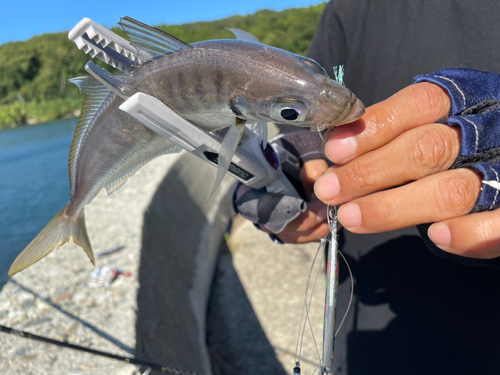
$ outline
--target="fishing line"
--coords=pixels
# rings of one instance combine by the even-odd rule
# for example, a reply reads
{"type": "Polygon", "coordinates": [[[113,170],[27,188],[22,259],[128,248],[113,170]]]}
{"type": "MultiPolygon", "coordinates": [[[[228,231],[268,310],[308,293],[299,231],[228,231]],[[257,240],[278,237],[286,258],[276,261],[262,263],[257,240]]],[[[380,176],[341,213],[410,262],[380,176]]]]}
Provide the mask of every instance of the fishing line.
{"type": "Polygon", "coordinates": [[[23,331],[16,330],[6,326],[0,325],[0,331],[10,334],[17,335],[24,338],[42,342],[88,353],[108,358],[126,362],[130,364],[145,366],[158,371],[174,375],[199,375],[199,374],[174,368],[157,363],[133,357],[127,357],[88,348],[40,336],[23,331]]]}
{"type": "MultiPolygon", "coordinates": [[[[312,292],[311,297],[309,304],[307,303],[308,297],[309,285],[311,280],[311,276],[316,263],[317,257],[320,251],[323,247],[324,239],[322,239],[318,247],[315,255],[312,262],[307,281],[304,300],[299,327],[298,335],[295,354],[294,363],[300,363],[302,346],[305,328],[306,323],[308,316],[309,307],[312,300],[312,292]],[[304,327],[302,327],[302,323],[304,316],[304,311],[306,311],[306,320],[304,323],[304,327]],[[302,334],[300,333],[302,329],[302,334]],[[300,341],[300,346],[298,345],[300,341]]],[[[323,262],[324,256],[324,252],[323,250],[319,267],[321,268],[323,262]]],[[[316,278],[314,286],[315,287],[319,275],[318,271],[316,278]]],[[[319,357],[319,351],[318,355],[319,357]]]]}
{"type": "Polygon", "coordinates": [[[322,142],[324,142],[324,140],[323,133],[321,132],[316,133],[318,134],[322,142]]]}
{"type": "Polygon", "coordinates": [[[316,374],[318,369],[320,368],[320,365],[317,365],[314,369],[311,374],[312,375],[316,374]]]}
{"type": "Polygon", "coordinates": [[[301,318],[300,318],[298,334],[297,338],[294,362],[297,362],[297,356],[299,348],[299,345],[301,333],[302,321],[304,316],[304,312],[306,308],[307,304],[307,294],[310,281],[310,276],[311,278],[312,271],[316,262],[317,257],[322,246],[321,243],[318,247],[312,262],[307,281],[305,291],[305,295],[301,313],[301,318]]]}
{"type": "MultiPolygon", "coordinates": [[[[321,357],[318,350],[313,330],[312,331],[312,326],[310,322],[309,313],[313,298],[318,279],[321,272],[321,267],[323,263],[324,257],[324,251],[322,255],[316,276],[310,296],[309,302],[306,308],[306,317],[304,323],[300,345],[299,355],[298,362],[300,363],[302,347],[303,347],[303,340],[305,335],[305,331],[307,322],[309,322],[310,327],[312,336],[318,356],[318,360],[321,361],[321,357]]],[[[322,242],[320,243],[319,248],[323,248],[322,242]]],[[[307,290],[306,292],[306,300],[307,298],[307,290]]]]}
{"type": "Polygon", "coordinates": [[[338,251],[344,261],[348,269],[348,271],[350,275],[350,281],[351,287],[350,298],[348,304],[348,306],[344,315],[335,333],[335,337],[338,334],[347,316],[351,306],[353,297],[354,288],[354,284],[353,275],[350,266],[342,252],[338,251]]]}
{"type": "MultiPolygon", "coordinates": [[[[318,360],[321,361],[321,358],[318,347],[315,337],[311,321],[309,317],[308,312],[310,308],[310,304],[306,315],[312,337],[315,349],[316,349],[318,360]]],[[[312,298],[311,296],[311,300],[312,302],[312,298]]],[[[304,328],[305,330],[305,327],[304,328]]]]}
{"type": "Polygon", "coordinates": [[[309,312],[312,300],[319,275],[321,267],[323,263],[324,257],[324,251],[322,254],[320,261],[319,267],[310,297],[309,303],[307,303],[309,287],[311,277],[314,267],[316,263],[317,256],[320,250],[323,249],[323,240],[321,240],[311,266],[310,272],[309,272],[304,301],[302,313],[299,327],[300,347],[299,344],[299,339],[297,340],[296,355],[296,362],[300,363],[302,346],[303,346],[303,340],[305,332],[305,328],[308,321],[310,327],[313,339],[319,360],[322,361],[319,353],[314,335],[309,317],[309,312]],[[302,325],[302,320],[304,311],[305,309],[306,316],[303,328],[302,325]],[[297,360],[297,350],[299,350],[298,361],[297,360]],[[300,326],[302,329],[302,336],[300,333],[300,326]]]}
{"type": "MultiPolygon", "coordinates": [[[[306,290],[299,328],[300,346],[298,337],[296,349],[294,374],[300,374],[300,366],[301,354],[306,325],[308,322],[318,356],[319,364],[312,373],[314,374],[318,368],[323,369],[320,371],[330,373],[333,362],[333,348],[329,357],[328,362],[332,361],[329,365],[324,363],[326,359],[320,356],[314,334],[311,321],[309,315],[309,311],[317,282],[325,254],[326,244],[330,243],[330,246],[334,246],[328,251],[334,251],[341,256],[347,267],[349,274],[351,287],[349,300],[347,308],[338,326],[333,334],[333,341],[338,334],[344,323],[350,310],[352,304],[354,289],[354,280],[351,268],[344,255],[339,251],[337,234],[338,230],[338,220],[336,216],[336,207],[329,205],[329,213],[327,220],[330,227],[330,232],[328,236],[321,239],[310,269],[306,286],[306,290]],[[310,296],[308,293],[311,276],[316,263],[318,252],[323,249],[319,267],[310,296]],[[302,321],[304,316],[304,310],[306,315],[303,326],[302,321]]],[[[338,277],[338,265],[330,264],[330,267],[337,267],[335,279],[338,277]]],[[[335,302],[333,314],[336,315],[336,302],[335,302]]],[[[325,346],[322,353],[325,354],[325,346]]],[[[332,348],[335,343],[331,342],[332,348]]],[[[330,345],[324,342],[323,345],[330,345]]],[[[330,283],[335,281],[330,279],[330,283]]]]}

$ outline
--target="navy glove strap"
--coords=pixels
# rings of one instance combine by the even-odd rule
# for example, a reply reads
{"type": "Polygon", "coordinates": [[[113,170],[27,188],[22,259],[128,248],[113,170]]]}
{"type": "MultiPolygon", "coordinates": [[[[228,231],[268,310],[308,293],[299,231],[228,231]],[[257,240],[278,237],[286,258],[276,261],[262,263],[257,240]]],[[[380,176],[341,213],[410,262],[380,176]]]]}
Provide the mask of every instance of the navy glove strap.
{"type": "Polygon", "coordinates": [[[443,120],[446,124],[460,128],[462,138],[459,156],[453,165],[452,169],[468,167],[473,168],[483,176],[483,185],[480,195],[472,212],[478,212],[492,210],[500,207],[500,147],[500,74],[461,68],[448,68],[439,70],[431,74],[418,76],[414,79],[416,83],[426,81],[438,85],[447,91],[451,99],[452,104],[449,118],[443,120]]]}
{"type": "MultiPolygon", "coordinates": [[[[473,168],[483,176],[483,183],[481,192],[471,213],[493,210],[500,207],[500,84],[500,74],[461,68],[446,68],[427,75],[420,75],[415,78],[415,83],[427,81],[437,85],[446,90],[451,99],[451,110],[448,118],[443,120],[444,124],[461,128],[461,143],[459,155],[450,169],[465,168],[473,168]]],[[[466,258],[444,252],[436,247],[427,237],[427,230],[430,224],[417,226],[427,246],[436,255],[456,263],[465,265],[500,269],[500,257],[492,259],[482,259],[466,258]]]]}

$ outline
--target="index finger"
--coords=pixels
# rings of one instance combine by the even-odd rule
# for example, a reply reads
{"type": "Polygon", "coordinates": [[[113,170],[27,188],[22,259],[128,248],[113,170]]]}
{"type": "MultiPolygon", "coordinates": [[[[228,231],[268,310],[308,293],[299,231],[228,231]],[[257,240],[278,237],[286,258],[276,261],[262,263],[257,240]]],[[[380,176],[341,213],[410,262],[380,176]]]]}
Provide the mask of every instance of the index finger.
{"type": "Polygon", "coordinates": [[[447,117],[450,111],[451,101],[445,90],[436,85],[425,82],[409,86],[383,101],[367,108],[365,114],[358,120],[352,123],[338,127],[327,133],[325,137],[326,141],[323,147],[324,154],[333,162],[337,164],[343,164],[361,155],[385,145],[407,130],[423,125],[430,124],[447,117]]]}

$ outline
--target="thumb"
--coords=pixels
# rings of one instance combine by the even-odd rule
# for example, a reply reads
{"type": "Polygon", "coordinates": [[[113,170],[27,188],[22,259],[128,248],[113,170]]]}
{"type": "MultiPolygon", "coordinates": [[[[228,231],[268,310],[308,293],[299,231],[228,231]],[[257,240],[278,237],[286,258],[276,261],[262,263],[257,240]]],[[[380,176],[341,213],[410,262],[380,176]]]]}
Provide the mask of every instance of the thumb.
{"type": "Polygon", "coordinates": [[[317,178],[323,174],[328,168],[327,162],[323,159],[314,159],[304,163],[300,173],[300,177],[304,190],[309,201],[314,201],[319,200],[314,193],[314,184],[317,178]]]}

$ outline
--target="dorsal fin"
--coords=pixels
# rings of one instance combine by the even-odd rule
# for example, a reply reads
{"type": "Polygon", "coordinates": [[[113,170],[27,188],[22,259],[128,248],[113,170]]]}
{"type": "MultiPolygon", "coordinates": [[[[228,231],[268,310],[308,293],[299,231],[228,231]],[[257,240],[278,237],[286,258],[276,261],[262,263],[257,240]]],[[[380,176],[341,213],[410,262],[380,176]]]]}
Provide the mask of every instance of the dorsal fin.
{"type": "Polygon", "coordinates": [[[159,29],[149,26],[129,17],[125,17],[120,20],[119,24],[130,39],[130,43],[134,45],[138,51],[139,56],[145,59],[150,59],[158,55],[183,49],[193,48],[193,47],[177,38],[159,29]]]}
{"type": "Polygon", "coordinates": [[[226,28],[230,31],[236,36],[236,39],[240,40],[244,40],[253,42],[260,43],[260,42],[257,37],[250,33],[239,29],[233,28],[226,28]]]}
{"type": "MultiPolygon", "coordinates": [[[[94,114],[111,91],[92,77],[88,76],[82,76],[68,80],[78,86],[82,94],[86,95],[83,104],[77,127],[72,141],[69,160],[69,174],[70,178],[71,196],[73,193],[73,182],[76,178],[77,160],[81,146],[87,132],[88,127],[94,114]]],[[[126,75],[116,75],[116,78],[122,80],[126,75]]]]}

